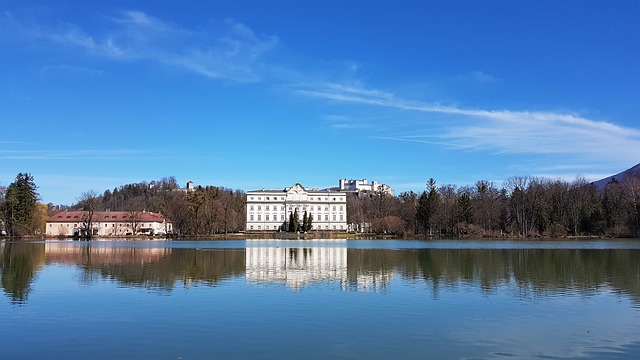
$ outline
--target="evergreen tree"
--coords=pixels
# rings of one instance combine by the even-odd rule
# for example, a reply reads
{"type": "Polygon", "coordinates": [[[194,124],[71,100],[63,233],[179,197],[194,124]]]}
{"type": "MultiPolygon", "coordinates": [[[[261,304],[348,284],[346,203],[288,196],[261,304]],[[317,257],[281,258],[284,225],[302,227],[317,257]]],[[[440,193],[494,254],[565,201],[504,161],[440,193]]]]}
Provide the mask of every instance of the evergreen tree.
{"type": "Polygon", "coordinates": [[[298,210],[297,207],[294,211],[293,216],[293,222],[292,220],[293,228],[293,232],[296,232],[300,230],[300,223],[298,210]]]}
{"type": "Polygon", "coordinates": [[[458,202],[458,221],[464,223],[469,224],[473,223],[474,219],[474,211],[469,194],[465,192],[459,197],[458,202]]]}
{"type": "Polygon", "coordinates": [[[428,196],[426,191],[423,191],[418,199],[418,202],[416,208],[416,220],[419,233],[425,234],[427,232],[429,220],[428,202],[427,200],[428,196]]]}
{"type": "Polygon", "coordinates": [[[310,212],[307,221],[307,231],[311,230],[313,226],[313,216],[310,212]]]}
{"type": "Polygon", "coordinates": [[[302,231],[305,232],[308,230],[308,215],[306,210],[305,209],[303,216],[303,218],[302,231]]]}
{"type": "Polygon", "coordinates": [[[288,232],[293,232],[295,231],[294,222],[294,217],[293,213],[290,213],[289,217],[288,232]]]}
{"type": "Polygon", "coordinates": [[[7,187],[4,206],[5,222],[7,233],[11,236],[18,236],[28,234],[34,228],[33,224],[34,214],[36,207],[38,196],[36,191],[37,187],[31,174],[27,173],[19,173],[16,177],[15,181],[7,187]]]}
{"type": "Polygon", "coordinates": [[[416,210],[416,218],[418,226],[423,233],[431,235],[436,213],[439,206],[440,198],[437,192],[436,183],[434,179],[430,177],[427,187],[428,191],[423,191],[423,192],[418,200],[418,204],[416,210]]]}

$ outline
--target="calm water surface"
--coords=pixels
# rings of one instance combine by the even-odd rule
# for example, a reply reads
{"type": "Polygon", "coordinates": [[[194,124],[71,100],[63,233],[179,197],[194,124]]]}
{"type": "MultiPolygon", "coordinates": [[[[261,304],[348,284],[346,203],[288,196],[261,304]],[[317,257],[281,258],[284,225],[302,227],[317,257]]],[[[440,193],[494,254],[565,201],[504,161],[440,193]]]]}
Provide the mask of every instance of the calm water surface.
{"type": "Polygon", "coordinates": [[[249,240],[245,241],[212,241],[64,242],[16,243],[0,242],[0,359],[307,359],[590,358],[640,359],[640,240],[546,241],[439,241],[249,240]]]}

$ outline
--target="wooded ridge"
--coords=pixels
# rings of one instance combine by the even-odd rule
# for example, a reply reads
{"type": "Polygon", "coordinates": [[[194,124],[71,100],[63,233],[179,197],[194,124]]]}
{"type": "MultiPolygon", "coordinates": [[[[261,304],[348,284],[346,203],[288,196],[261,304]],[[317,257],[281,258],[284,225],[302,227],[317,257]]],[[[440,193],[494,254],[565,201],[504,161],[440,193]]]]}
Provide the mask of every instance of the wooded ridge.
{"type": "MultiPolygon", "coordinates": [[[[439,185],[430,178],[423,193],[404,192],[396,196],[375,192],[349,193],[347,199],[347,223],[357,232],[393,235],[406,238],[435,237],[562,237],[570,236],[640,237],[640,176],[622,176],[621,182],[612,176],[601,189],[579,176],[572,182],[529,176],[514,176],[506,180],[500,188],[491,181],[481,180],[471,186],[439,185]]],[[[242,232],[246,223],[246,195],[244,191],[214,186],[197,186],[189,191],[179,187],[174,177],[165,177],[159,180],[128,184],[98,194],[92,191],[82,194],[73,205],[39,204],[34,180],[31,175],[20,173],[13,184],[0,189],[0,214],[7,236],[42,235],[47,215],[65,209],[82,210],[89,207],[94,211],[149,211],[162,213],[173,222],[174,233],[184,236],[200,236],[242,232]]]]}

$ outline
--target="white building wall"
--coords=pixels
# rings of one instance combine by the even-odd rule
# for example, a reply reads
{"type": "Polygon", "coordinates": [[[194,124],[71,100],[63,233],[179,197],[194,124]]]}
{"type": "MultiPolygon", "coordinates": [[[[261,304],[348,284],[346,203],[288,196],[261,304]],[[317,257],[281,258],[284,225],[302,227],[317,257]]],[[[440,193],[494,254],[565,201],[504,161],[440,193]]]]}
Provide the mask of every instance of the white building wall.
{"type": "Polygon", "coordinates": [[[333,191],[306,191],[301,185],[297,184],[289,188],[282,190],[264,190],[247,192],[247,216],[246,231],[276,231],[289,222],[289,217],[297,208],[301,225],[305,211],[313,217],[312,224],[312,230],[347,231],[346,193],[333,191]]]}
{"type": "MultiPolygon", "coordinates": [[[[92,227],[94,230],[94,235],[101,236],[123,236],[134,233],[130,223],[122,222],[107,222],[93,222],[92,227]]],[[[71,222],[46,222],[45,235],[54,237],[61,236],[72,236],[84,227],[82,222],[71,222]]],[[[172,223],[168,222],[157,222],[141,221],[138,225],[138,229],[137,234],[164,234],[173,232],[172,223]],[[145,228],[144,232],[140,231],[145,228]]]]}

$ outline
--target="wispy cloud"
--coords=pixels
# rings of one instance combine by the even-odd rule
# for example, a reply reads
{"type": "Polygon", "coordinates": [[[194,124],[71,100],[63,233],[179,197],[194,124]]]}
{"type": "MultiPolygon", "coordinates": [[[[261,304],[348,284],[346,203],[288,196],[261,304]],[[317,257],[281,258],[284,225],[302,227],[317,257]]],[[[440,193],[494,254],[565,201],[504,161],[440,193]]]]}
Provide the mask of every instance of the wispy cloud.
{"type": "Polygon", "coordinates": [[[355,119],[351,117],[343,115],[338,115],[335,114],[331,115],[324,115],[320,117],[325,123],[329,124],[329,127],[334,130],[346,130],[369,129],[373,127],[371,124],[361,119],[355,119]]]}
{"type": "Polygon", "coordinates": [[[406,100],[392,93],[363,87],[334,84],[323,84],[314,88],[299,89],[299,93],[307,96],[347,103],[385,107],[423,114],[395,134],[386,134],[377,138],[386,140],[403,141],[449,146],[457,148],[480,150],[504,154],[533,154],[569,156],[575,158],[632,164],[640,160],[640,133],[639,129],[624,127],[608,122],[591,119],[576,114],[557,112],[473,109],[455,106],[445,106],[418,101],[406,100]]]}
{"type": "Polygon", "coordinates": [[[20,34],[33,40],[46,41],[59,47],[82,51],[85,55],[106,58],[118,61],[149,61],[184,69],[207,77],[237,82],[253,82],[261,80],[263,73],[262,57],[278,45],[278,38],[274,36],[260,36],[245,25],[232,20],[217,23],[209,29],[191,30],[159,19],[139,11],[125,11],[120,16],[108,18],[110,30],[103,34],[92,33],[74,24],[65,23],[52,26],[36,25],[27,25],[5,15],[5,20],[10,20],[10,25],[3,26],[4,30],[20,34]]]}

